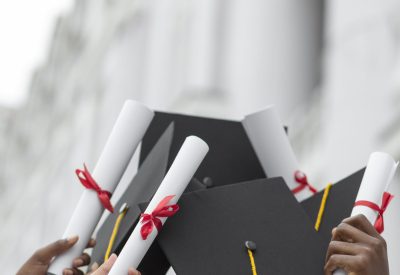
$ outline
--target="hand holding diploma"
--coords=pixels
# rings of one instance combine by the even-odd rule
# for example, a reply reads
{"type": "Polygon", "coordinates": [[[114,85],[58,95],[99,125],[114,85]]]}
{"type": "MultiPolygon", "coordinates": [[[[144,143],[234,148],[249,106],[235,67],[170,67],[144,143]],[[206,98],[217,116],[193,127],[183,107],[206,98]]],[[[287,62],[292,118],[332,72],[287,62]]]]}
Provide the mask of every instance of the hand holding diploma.
{"type": "Polygon", "coordinates": [[[345,219],[338,227],[333,230],[332,235],[332,240],[328,248],[326,259],[325,271],[325,275],[329,275],[336,274],[336,269],[341,268],[342,272],[346,272],[353,275],[389,275],[389,269],[386,242],[364,215],[357,215],[350,218],[345,219]]]}
{"type": "MultiPolygon", "coordinates": [[[[45,275],[49,267],[51,261],[54,257],[59,255],[67,251],[73,247],[78,241],[78,237],[76,236],[70,238],[59,240],[42,248],[38,249],[24,265],[20,269],[17,273],[17,275],[28,275],[32,274],[39,275],[45,275]]],[[[72,268],[67,268],[67,267],[63,270],[63,274],[66,275],[81,274],[78,268],[86,266],[90,263],[90,256],[84,252],[82,255],[73,260],[72,268]]],[[[87,246],[89,248],[94,247],[96,242],[94,240],[90,240],[87,246]]]]}
{"type": "MultiPolygon", "coordinates": [[[[367,229],[364,221],[357,224],[363,224],[361,229],[359,226],[357,227],[377,240],[374,241],[359,232],[356,235],[355,230],[344,225],[346,233],[342,230],[340,226],[335,230],[342,234],[340,240],[355,243],[359,243],[362,247],[369,246],[373,249],[380,250],[381,246],[382,238],[375,235],[382,232],[384,228],[383,215],[386,208],[391,200],[392,196],[386,192],[388,189],[397,168],[398,164],[394,161],[392,157],[387,154],[379,152],[376,152],[371,154],[356,200],[351,216],[354,217],[360,215],[364,216],[366,221],[370,223],[367,229]],[[365,237],[353,239],[357,235],[365,237]],[[375,230],[369,230],[374,224],[375,230]]],[[[338,264],[338,259],[349,258],[346,254],[353,253],[355,257],[361,253],[354,254],[354,249],[350,250],[334,250],[335,254],[330,256],[331,260],[328,257],[329,269],[333,266],[344,268],[334,271],[333,275],[344,275],[348,272],[357,272],[353,274],[386,274],[381,272],[375,273],[357,273],[358,271],[349,269],[349,264],[342,261],[338,264]]],[[[361,260],[364,264],[365,256],[360,260],[360,256],[352,258],[359,265],[361,260]]],[[[356,246],[354,244],[349,244],[348,248],[356,246]]],[[[353,263],[351,268],[356,268],[353,263]]],[[[381,250],[376,252],[382,254],[381,250]]]]}
{"type": "Polygon", "coordinates": [[[109,197],[114,190],[121,179],[139,143],[142,139],[154,115],[152,111],[145,106],[132,100],[126,101],[116,122],[92,174],[89,171],[86,167],[82,170],[77,169],[76,173],[85,189],[78,203],[66,229],[64,236],[76,235],[80,237],[76,245],[65,253],[55,258],[49,269],[49,274],[57,275],[62,274],[63,269],[71,265],[74,258],[81,254],[86,244],[89,240],[105,208],[112,211],[112,207],[109,201],[109,197]]]}

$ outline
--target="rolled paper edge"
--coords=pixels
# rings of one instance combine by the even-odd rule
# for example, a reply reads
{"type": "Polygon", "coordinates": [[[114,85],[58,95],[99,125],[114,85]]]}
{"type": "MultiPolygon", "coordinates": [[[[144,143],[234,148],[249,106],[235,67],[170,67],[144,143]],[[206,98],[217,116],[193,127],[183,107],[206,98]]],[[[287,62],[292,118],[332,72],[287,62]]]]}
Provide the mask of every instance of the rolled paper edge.
{"type": "Polygon", "coordinates": [[[251,116],[257,115],[257,114],[272,110],[273,108],[274,110],[275,106],[274,104],[270,104],[265,107],[263,107],[254,112],[249,113],[244,116],[244,120],[245,119],[251,116]]]}
{"type": "Polygon", "coordinates": [[[145,111],[146,111],[153,116],[154,116],[154,111],[144,104],[138,101],[130,99],[129,99],[124,102],[124,106],[135,107],[140,108],[145,111]]]}
{"type": "Polygon", "coordinates": [[[187,137],[186,136],[185,142],[188,141],[195,142],[199,144],[197,145],[204,147],[204,148],[208,153],[209,149],[209,145],[202,139],[196,136],[192,135],[187,137]]]}

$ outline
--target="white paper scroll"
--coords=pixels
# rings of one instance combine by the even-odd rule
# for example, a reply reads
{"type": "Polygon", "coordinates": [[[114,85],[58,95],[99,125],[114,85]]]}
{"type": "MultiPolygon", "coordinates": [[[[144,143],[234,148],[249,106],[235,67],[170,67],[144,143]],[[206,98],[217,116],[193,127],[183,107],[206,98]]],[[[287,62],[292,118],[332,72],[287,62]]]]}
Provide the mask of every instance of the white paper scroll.
{"type": "MultiPolygon", "coordinates": [[[[295,181],[295,172],[300,169],[299,165],[281,121],[274,106],[270,106],[265,109],[255,113],[245,116],[242,123],[256,153],[265,173],[266,173],[268,177],[283,177],[290,190],[292,190],[300,185],[295,181]]],[[[296,194],[295,195],[298,201],[302,201],[313,194],[308,188],[305,188],[296,194]]]]}
{"type": "MultiPolygon", "coordinates": [[[[179,199],[204,158],[208,151],[208,146],[204,141],[199,138],[194,136],[187,137],[169,170],[156,193],[144,213],[150,214],[154,210],[161,200],[167,196],[174,195],[174,197],[169,204],[175,204],[179,199]]],[[[116,275],[127,274],[129,267],[137,268],[146,253],[157,236],[157,230],[155,227],[146,240],[143,240],[140,232],[142,224],[139,222],[132,233],[111,270],[109,275],[116,275]]],[[[167,218],[160,218],[163,224],[167,218]]]]}
{"type": "MultiPolygon", "coordinates": [[[[154,115],[153,111],[141,104],[131,100],[126,101],[116,122],[108,139],[96,166],[93,171],[92,176],[103,190],[113,192],[124,173],[128,164],[151,121],[154,115]]],[[[51,265],[48,272],[57,275],[62,274],[63,269],[71,267],[73,259],[81,255],[102,215],[104,208],[100,202],[96,192],[92,190],[85,190],[82,195],[75,209],[64,234],[64,238],[76,235],[79,235],[79,241],[68,251],[55,259],[51,265]]]]}
{"type": "MultiPolygon", "coordinates": [[[[377,205],[381,205],[383,193],[387,191],[392,180],[398,165],[389,154],[379,152],[373,152],[370,156],[359,190],[356,200],[357,202],[362,200],[369,201],[377,205]]],[[[365,206],[355,206],[352,211],[351,216],[355,216],[361,214],[365,215],[368,220],[373,224],[374,224],[378,216],[378,213],[370,208],[365,206]]],[[[336,270],[333,275],[346,275],[347,273],[343,270],[336,270]]]]}

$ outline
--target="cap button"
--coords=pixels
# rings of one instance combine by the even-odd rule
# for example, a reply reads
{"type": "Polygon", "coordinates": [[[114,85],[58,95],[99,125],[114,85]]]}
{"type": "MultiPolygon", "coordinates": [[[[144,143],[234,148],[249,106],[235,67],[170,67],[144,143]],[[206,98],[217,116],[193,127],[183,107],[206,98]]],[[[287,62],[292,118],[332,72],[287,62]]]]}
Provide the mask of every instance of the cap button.
{"type": "Polygon", "coordinates": [[[246,248],[252,251],[255,251],[256,249],[256,243],[252,241],[246,241],[245,244],[246,248]]]}
{"type": "Polygon", "coordinates": [[[204,185],[208,188],[213,186],[213,181],[211,177],[207,177],[203,178],[203,181],[202,181],[204,185]]]}

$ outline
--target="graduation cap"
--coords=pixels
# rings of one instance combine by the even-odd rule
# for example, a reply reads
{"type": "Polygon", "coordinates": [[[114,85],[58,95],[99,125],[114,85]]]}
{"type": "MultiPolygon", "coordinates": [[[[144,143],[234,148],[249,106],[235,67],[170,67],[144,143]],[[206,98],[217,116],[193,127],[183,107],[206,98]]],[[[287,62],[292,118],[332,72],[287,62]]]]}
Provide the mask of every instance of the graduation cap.
{"type": "Polygon", "coordinates": [[[330,242],[332,229],[338,225],[344,219],[350,216],[352,211],[365,170],[366,169],[362,169],[334,184],[327,190],[323,190],[317,193],[313,196],[300,203],[309,216],[312,221],[317,221],[320,211],[322,216],[321,216],[319,225],[317,229],[326,245],[330,242]],[[325,193],[326,199],[321,213],[321,204],[323,199],[325,193]]]}
{"type": "Polygon", "coordinates": [[[203,275],[222,274],[251,274],[286,275],[290,274],[319,275],[323,273],[324,260],[326,248],[305,212],[289,190],[282,178],[262,179],[203,190],[184,194],[179,201],[180,209],[178,213],[167,221],[158,237],[158,241],[166,256],[177,274],[203,275]]]}
{"type": "Polygon", "coordinates": [[[155,115],[143,139],[141,148],[140,163],[144,161],[146,157],[151,150],[164,129],[173,121],[175,124],[174,137],[171,146],[171,150],[168,159],[168,167],[170,166],[185,138],[190,135],[195,135],[207,141],[211,149],[198,170],[194,177],[207,183],[211,182],[215,186],[230,184],[253,179],[264,178],[265,175],[241,122],[207,118],[192,116],[159,112],[155,112],[155,115]]]}

